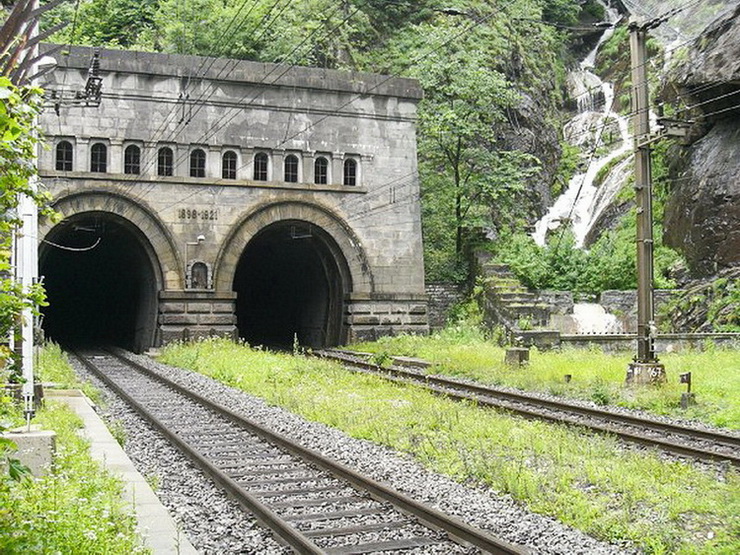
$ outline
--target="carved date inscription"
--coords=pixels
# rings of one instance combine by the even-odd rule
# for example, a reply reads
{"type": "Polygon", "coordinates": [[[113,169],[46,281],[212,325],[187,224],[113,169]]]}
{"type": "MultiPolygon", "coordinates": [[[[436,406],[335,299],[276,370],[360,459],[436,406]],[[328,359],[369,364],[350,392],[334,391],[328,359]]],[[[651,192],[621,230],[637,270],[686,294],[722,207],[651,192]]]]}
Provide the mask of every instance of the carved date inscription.
{"type": "Polygon", "coordinates": [[[182,220],[204,220],[209,221],[218,220],[219,213],[217,209],[209,209],[187,208],[181,208],[177,210],[178,218],[182,220]]]}

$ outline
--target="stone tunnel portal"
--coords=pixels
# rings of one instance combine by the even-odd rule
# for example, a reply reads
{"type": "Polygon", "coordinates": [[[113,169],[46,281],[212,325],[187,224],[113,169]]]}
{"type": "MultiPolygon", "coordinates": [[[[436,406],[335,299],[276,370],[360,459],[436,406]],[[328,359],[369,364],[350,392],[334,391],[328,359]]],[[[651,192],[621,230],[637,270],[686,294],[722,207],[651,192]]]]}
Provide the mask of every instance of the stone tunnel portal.
{"type": "Polygon", "coordinates": [[[241,257],[235,274],[234,289],[237,294],[237,323],[240,336],[251,344],[289,348],[297,338],[299,345],[311,347],[335,346],[345,341],[346,333],[342,324],[343,300],[350,287],[349,270],[340,249],[329,235],[315,225],[299,221],[284,221],[268,225],[248,243],[241,257]]]}
{"type": "Polygon", "coordinates": [[[77,215],[63,221],[51,230],[40,247],[39,265],[47,293],[49,305],[43,309],[43,327],[46,337],[67,346],[115,345],[140,352],[154,345],[156,320],[158,282],[149,242],[134,225],[119,216],[108,213],[88,213],[77,215]]]}

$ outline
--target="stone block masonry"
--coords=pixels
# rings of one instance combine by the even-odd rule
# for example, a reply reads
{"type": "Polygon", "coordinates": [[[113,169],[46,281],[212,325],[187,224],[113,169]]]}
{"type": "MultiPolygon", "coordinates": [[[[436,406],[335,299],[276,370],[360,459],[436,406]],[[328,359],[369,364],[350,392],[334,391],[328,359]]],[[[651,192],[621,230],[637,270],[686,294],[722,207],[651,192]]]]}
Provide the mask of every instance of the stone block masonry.
{"type": "Polygon", "coordinates": [[[426,287],[426,292],[429,299],[429,325],[432,330],[444,328],[451,308],[463,300],[464,296],[463,286],[452,283],[429,283],[426,287]]]}
{"type": "Polygon", "coordinates": [[[344,316],[347,326],[351,331],[348,342],[372,341],[385,336],[391,336],[403,334],[428,334],[429,330],[426,295],[410,296],[384,294],[375,296],[357,295],[348,300],[347,309],[344,316]]]}
{"type": "MultiPolygon", "coordinates": [[[[389,184],[403,188],[402,198],[418,199],[415,122],[422,91],[415,80],[310,68],[280,68],[268,64],[151,53],[100,50],[103,97],[98,107],[84,107],[74,101],[74,91],[84,90],[93,49],[73,46],[55,54],[58,66],[41,85],[59,101],[56,110],[45,110],[39,118],[50,148],[39,153],[40,175],[64,221],[41,221],[39,239],[83,246],[92,235],[101,236],[101,257],[109,244],[112,261],[136,265],[111,272],[122,276],[120,284],[110,282],[110,290],[126,290],[132,280],[142,288],[120,302],[135,329],[133,343],[140,351],[169,341],[211,335],[243,336],[264,327],[280,336],[280,326],[326,344],[337,344],[361,337],[428,331],[419,201],[395,203],[388,195],[389,184]],[[277,311],[259,304],[273,298],[277,311]]],[[[74,260],[67,268],[49,262],[42,271],[50,283],[74,279],[74,260]]],[[[67,289],[61,285],[49,295],[52,306],[63,306],[67,289]]],[[[63,259],[44,256],[49,244],[41,242],[42,260],[63,259]]],[[[75,321],[75,314],[63,314],[57,321],[75,321]]],[[[109,305],[102,296],[96,304],[109,305]]]]}
{"type": "Polygon", "coordinates": [[[216,336],[233,338],[237,337],[235,306],[236,295],[232,293],[220,294],[213,292],[164,291],[160,292],[159,317],[160,343],[168,343],[174,341],[184,341],[216,336]]]}

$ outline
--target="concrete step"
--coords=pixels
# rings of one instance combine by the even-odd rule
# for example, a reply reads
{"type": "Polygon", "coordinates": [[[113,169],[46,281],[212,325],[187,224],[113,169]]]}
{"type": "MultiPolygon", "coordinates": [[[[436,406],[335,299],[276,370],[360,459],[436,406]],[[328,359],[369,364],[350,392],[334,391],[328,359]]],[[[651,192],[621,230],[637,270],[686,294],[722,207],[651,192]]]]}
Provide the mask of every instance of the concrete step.
{"type": "Polygon", "coordinates": [[[516,279],[514,274],[508,265],[499,263],[487,262],[482,266],[482,270],[484,275],[492,277],[498,277],[511,278],[516,279]]]}
{"type": "Polygon", "coordinates": [[[535,303],[537,298],[536,294],[526,291],[507,291],[495,291],[496,296],[504,303],[535,303]]]}
{"type": "Polygon", "coordinates": [[[487,283],[492,287],[509,288],[517,288],[525,290],[527,289],[515,278],[507,278],[493,277],[488,279],[487,283]]]}

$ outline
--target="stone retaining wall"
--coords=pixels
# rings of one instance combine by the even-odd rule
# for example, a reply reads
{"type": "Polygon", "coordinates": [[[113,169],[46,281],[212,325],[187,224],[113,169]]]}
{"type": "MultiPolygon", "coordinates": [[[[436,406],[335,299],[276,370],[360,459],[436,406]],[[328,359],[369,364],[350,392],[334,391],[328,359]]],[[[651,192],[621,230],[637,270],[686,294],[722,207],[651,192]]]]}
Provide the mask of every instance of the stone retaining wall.
{"type": "Polygon", "coordinates": [[[429,325],[431,330],[436,330],[444,327],[452,307],[462,301],[464,297],[463,285],[452,283],[435,282],[426,284],[426,290],[429,300],[429,325]]]}
{"type": "Polygon", "coordinates": [[[416,334],[429,334],[427,311],[427,298],[423,295],[408,296],[385,294],[386,295],[353,295],[346,303],[345,323],[349,331],[348,342],[372,341],[384,336],[393,336],[407,333],[416,334]]]}
{"type": "Polygon", "coordinates": [[[160,342],[164,344],[174,341],[195,339],[212,336],[220,336],[237,339],[236,317],[235,313],[236,293],[216,293],[212,291],[195,292],[191,291],[162,291],[159,295],[160,300],[158,321],[159,325],[160,342]]]}

